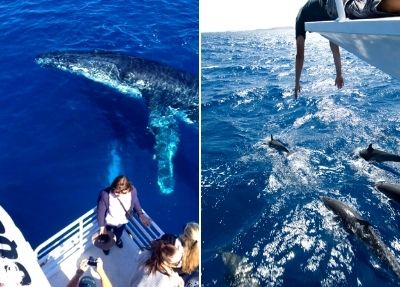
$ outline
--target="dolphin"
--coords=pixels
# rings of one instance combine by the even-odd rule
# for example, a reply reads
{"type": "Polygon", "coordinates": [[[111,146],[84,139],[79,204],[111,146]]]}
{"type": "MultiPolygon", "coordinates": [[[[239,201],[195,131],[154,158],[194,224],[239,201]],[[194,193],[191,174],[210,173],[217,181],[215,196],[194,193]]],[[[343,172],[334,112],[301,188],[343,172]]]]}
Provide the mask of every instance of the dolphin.
{"type": "Polygon", "coordinates": [[[51,67],[82,76],[115,89],[128,96],[135,98],[143,99],[150,111],[149,122],[149,127],[155,138],[155,157],[158,161],[158,184],[162,193],[169,194],[174,190],[173,167],[173,159],[176,153],[179,141],[179,133],[178,120],[191,124],[198,123],[198,107],[199,97],[198,78],[188,73],[158,62],[117,52],[97,51],[57,51],[38,55],[35,60],[40,65],[44,67],[51,67]]]}
{"type": "Polygon", "coordinates": [[[359,153],[361,157],[365,159],[366,161],[370,161],[370,160],[378,162],[389,161],[400,162],[400,156],[375,149],[372,146],[372,144],[369,144],[368,148],[360,151],[359,153]]]}
{"type": "Polygon", "coordinates": [[[396,275],[400,278],[400,265],[399,263],[392,253],[391,253],[369,222],[362,218],[360,214],[350,207],[344,203],[335,199],[327,197],[321,197],[322,200],[326,207],[330,209],[341,218],[347,227],[350,231],[358,236],[372,248],[376,252],[379,257],[389,265],[396,275]]]}
{"type": "Polygon", "coordinates": [[[400,185],[396,184],[392,184],[383,182],[380,182],[375,184],[375,188],[379,191],[383,193],[390,198],[400,203],[400,185]]]}
{"type": "Polygon", "coordinates": [[[251,272],[252,268],[248,262],[248,258],[240,256],[234,253],[230,252],[223,252],[221,255],[224,264],[227,270],[226,280],[229,281],[229,286],[234,287],[260,287],[258,280],[252,276],[251,272]]]}
{"type": "Polygon", "coordinates": [[[273,148],[274,148],[280,152],[286,152],[288,154],[290,153],[288,149],[278,140],[276,140],[274,139],[272,133],[269,142],[268,140],[268,145],[273,148]]]}

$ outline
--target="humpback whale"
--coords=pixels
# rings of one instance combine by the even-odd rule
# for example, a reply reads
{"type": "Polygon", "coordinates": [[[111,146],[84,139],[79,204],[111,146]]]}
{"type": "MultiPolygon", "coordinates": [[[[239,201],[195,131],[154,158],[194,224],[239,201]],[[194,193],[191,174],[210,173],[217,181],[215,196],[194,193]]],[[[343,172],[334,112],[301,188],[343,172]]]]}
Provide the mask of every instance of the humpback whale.
{"type": "Polygon", "coordinates": [[[162,193],[172,193],[174,188],[173,169],[173,159],[179,143],[178,120],[191,124],[198,122],[198,106],[199,98],[198,79],[192,75],[164,64],[142,58],[115,52],[97,51],[58,51],[38,55],[35,60],[41,66],[54,68],[82,76],[115,89],[124,94],[131,97],[143,99],[150,111],[149,122],[149,127],[155,138],[155,156],[158,161],[158,184],[162,193]]]}
{"type": "Polygon", "coordinates": [[[327,197],[321,197],[322,200],[326,207],[330,209],[342,219],[348,229],[359,237],[365,242],[376,252],[379,257],[389,265],[396,275],[400,278],[400,264],[394,256],[389,250],[381,239],[377,234],[374,229],[369,222],[362,218],[360,214],[350,207],[344,203],[340,201],[327,197]]]}
{"type": "Polygon", "coordinates": [[[268,140],[268,145],[273,148],[274,148],[280,152],[285,152],[289,154],[290,153],[288,149],[278,140],[276,140],[274,139],[272,133],[269,142],[268,140]]]}
{"type": "Polygon", "coordinates": [[[400,185],[396,184],[392,184],[383,182],[378,182],[380,183],[375,184],[375,188],[379,191],[383,193],[390,198],[400,203],[400,185]]]}
{"type": "Polygon", "coordinates": [[[365,159],[366,161],[370,161],[370,160],[379,162],[388,161],[400,162],[400,156],[383,151],[372,148],[372,144],[369,144],[368,148],[360,151],[359,153],[361,157],[365,159]]]}
{"type": "Polygon", "coordinates": [[[226,278],[225,278],[229,286],[236,287],[261,287],[258,281],[251,273],[252,268],[248,262],[248,260],[246,257],[242,257],[234,253],[230,252],[223,252],[221,255],[224,264],[227,270],[226,278]]]}

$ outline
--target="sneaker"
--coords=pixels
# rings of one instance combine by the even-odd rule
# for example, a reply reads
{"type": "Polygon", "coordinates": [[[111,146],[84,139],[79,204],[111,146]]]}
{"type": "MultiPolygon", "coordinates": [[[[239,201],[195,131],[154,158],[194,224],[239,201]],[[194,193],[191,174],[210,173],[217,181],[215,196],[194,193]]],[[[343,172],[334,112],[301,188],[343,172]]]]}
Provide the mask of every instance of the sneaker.
{"type": "Polygon", "coordinates": [[[123,242],[120,238],[116,243],[116,246],[119,248],[123,248],[123,242]]]}
{"type": "Polygon", "coordinates": [[[105,255],[109,255],[110,250],[103,250],[103,252],[105,255]]]}

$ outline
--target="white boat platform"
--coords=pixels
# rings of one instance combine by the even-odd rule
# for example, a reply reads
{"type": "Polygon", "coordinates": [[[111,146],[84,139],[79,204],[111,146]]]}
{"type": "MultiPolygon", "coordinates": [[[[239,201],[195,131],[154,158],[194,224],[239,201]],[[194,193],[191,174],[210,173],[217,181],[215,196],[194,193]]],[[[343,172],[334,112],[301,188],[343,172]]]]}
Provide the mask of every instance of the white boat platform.
{"type": "Polygon", "coordinates": [[[352,20],[348,19],[340,19],[333,21],[306,22],[306,30],[312,32],[316,32],[370,64],[378,68],[393,77],[400,79],[400,17],[388,17],[384,18],[379,18],[352,20]]]}
{"type": "MultiPolygon", "coordinates": [[[[114,287],[124,287],[129,286],[129,282],[135,269],[137,262],[137,258],[141,251],[147,247],[151,241],[160,237],[164,233],[153,221],[150,227],[143,226],[136,218],[132,218],[128,224],[122,238],[124,245],[122,249],[115,246],[110,250],[110,254],[106,256],[101,250],[93,246],[91,239],[93,235],[99,230],[96,219],[95,207],[73,222],[35,249],[39,263],[51,286],[56,287],[64,287],[74,275],[82,259],[86,259],[91,256],[95,258],[100,257],[103,261],[105,271],[114,287]]],[[[83,276],[89,275],[95,278],[98,284],[100,284],[100,278],[93,267],[89,267],[83,276]]]]}

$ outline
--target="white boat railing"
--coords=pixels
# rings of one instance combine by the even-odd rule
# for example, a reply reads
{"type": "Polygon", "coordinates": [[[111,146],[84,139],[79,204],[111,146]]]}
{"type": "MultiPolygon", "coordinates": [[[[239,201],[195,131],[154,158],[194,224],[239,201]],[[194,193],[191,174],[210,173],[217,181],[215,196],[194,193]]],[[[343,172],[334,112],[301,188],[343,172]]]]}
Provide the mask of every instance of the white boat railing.
{"type": "MultiPolygon", "coordinates": [[[[99,230],[96,218],[96,208],[93,208],[38,246],[34,251],[37,257],[39,265],[41,266],[47,276],[50,276],[56,272],[57,272],[57,266],[74,253],[83,253],[87,246],[93,244],[91,242],[93,234],[99,230]]],[[[142,250],[148,246],[151,241],[160,237],[164,233],[153,220],[149,227],[145,227],[136,217],[132,217],[125,228],[129,236],[140,249],[142,250]]]]}

